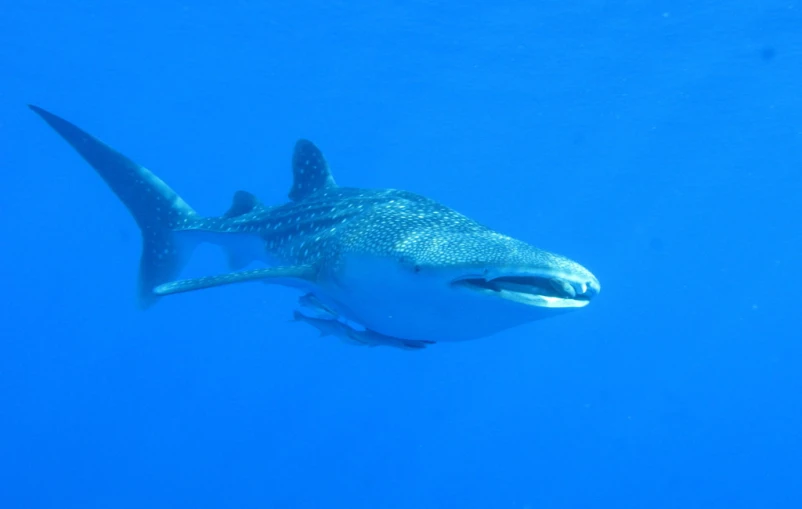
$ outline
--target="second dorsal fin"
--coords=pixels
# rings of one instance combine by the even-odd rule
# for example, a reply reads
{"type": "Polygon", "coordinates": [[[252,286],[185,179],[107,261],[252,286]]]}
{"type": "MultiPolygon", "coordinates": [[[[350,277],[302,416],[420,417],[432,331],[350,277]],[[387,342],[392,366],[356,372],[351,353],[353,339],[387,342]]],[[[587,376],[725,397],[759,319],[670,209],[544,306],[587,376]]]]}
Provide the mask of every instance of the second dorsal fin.
{"type": "Polygon", "coordinates": [[[256,196],[246,191],[237,191],[234,195],[231,206],[227,212],[222,216],[225,218],[231,218],[250,213],[263,206],[262,204],[256,196]]]}
{"type": "Polygon", "coordinates": [[[337,187],[328,165],[322,153],[312,142],[305,139],[301,139],[296,142],[292,160],[293,176],[293,184],[288,196],[292,201],[299,201],[322,189],[337,187]]]}

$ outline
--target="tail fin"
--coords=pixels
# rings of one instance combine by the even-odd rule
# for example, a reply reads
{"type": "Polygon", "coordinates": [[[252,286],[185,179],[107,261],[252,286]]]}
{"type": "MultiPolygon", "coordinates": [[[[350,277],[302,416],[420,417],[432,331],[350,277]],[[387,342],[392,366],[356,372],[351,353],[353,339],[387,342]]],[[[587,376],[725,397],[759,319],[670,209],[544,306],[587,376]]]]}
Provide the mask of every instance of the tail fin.
{"type": "Polygon", "coordinates": [[[175,236],[175,230],[187,224],[197,213],[164,182],[147,169],[139,165],[69,122],[36,106],[28,106],[41,117],[77,151],[97,172],[125,205],[136,221],[142,233],[143,247],[140,263],[139,282],[139,303],[141,308],[147,308],[157,300],[158,296],[152,291],[154,287],[172,280],[177,277],[191,253],[190,247],[180,245],[175,236]]]}

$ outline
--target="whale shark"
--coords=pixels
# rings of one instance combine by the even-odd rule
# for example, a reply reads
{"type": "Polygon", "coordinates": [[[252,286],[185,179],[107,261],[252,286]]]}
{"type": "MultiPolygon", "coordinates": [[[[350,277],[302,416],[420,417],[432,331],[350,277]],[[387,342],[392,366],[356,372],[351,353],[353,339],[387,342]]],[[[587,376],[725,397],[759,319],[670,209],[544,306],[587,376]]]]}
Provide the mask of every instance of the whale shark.
{"type": "Polygon", "coordinates": [[[368,343],[419,348],[436,342],[469,340],[491,336],[516,326],[585,308],[600,292],[600,282],[593,273],[568,257],[542,249],[485,226],[435,200],[405,190],[347,187],[338,185],[321,150],[308,139],[297,140],[292,157],[292,180],[287,202],[269,206],[247,191],[236,191],[229,209],[220,216],[200,215],[183,198],[155,174],[67,120],[34,105],[28,105],[88,162],[127,208],[142,232],[142,245],[138,283],[138,304],[145,310],[166,296],[248,282],[284,285],[302,292],[300,304],[312,298],[323,315],[295,317],[323,331],[321,320],[339,321],[326,329],[330,334],[368,343]],[[203,277],[180,279],[195,247],[205,243],[220,246],[227,254],[230,271],[203,277]],[[245,270],[253,262],[260,266],[245,270]]]}

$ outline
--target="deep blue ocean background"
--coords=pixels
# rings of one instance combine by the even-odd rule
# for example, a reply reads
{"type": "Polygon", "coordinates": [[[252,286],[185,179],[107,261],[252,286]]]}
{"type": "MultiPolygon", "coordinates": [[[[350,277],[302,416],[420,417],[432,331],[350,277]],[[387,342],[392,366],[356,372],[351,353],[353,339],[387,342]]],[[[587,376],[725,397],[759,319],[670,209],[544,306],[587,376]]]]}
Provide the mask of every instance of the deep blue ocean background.
{"type": "MultiPolygon", "coordinates": [[[[0,508],[802,508],[802,269],[802,1],[365,1],[28,1],[3,3],[0,16],[0,281],[0,508]],[[202,214],[221,214],[238,188],[253,191],[266,203],[283,203],[289,188],[291,148],[298,137],[311,138],[323,149],[341,185],[406,189],[427,195],[499,230],[578,260],[601,278],[602,293],[587,309],[475,341],[437,345],[421,352],[349,346],[290,320],[298,293],[278,286],[241,285],[167,298],[145,313],[136,308],[135,292],[140,240],[135,223],[96,173],[25,105],[35,103],[77,124],[160,175],[202,214]]],[[[208,245],[195,253],[186,276],[226,271],[224,253],[208,245]]]]}

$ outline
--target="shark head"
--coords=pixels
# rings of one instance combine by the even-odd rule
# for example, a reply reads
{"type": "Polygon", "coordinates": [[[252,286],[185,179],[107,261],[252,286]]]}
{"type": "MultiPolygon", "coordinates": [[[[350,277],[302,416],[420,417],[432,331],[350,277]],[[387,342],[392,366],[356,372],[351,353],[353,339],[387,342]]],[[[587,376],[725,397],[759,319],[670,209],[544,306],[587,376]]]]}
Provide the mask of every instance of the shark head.
{"type": "Polygon", "coordinates": [[[341,312],[383,334],[419,340],[435,339],[439,341],[470,339],[486,336],[528,322],[558,315],[585,307],[600,291],[600,282],[588,269],[569,258],[537,248],[525,242],[493,230],[433,200],[406,191],[386,191],[388,196],[368,210],[343,233],[340,259],[331,278],[343,291],[330,291],[344,307],[341,312]]]}
{"type": "Polygon", "coordinates": [[[427,275],[449,290],[463,293],[482,302],[490,302],[545,317],[565,311],[585,307],[600,291],[599,281],[589,270],[569,258],[539,249],[524,242],[490,230],[468,234],[460,232],[431,232],[408,242],[413,254],[407,260],[419,274],[427,275]]]}

